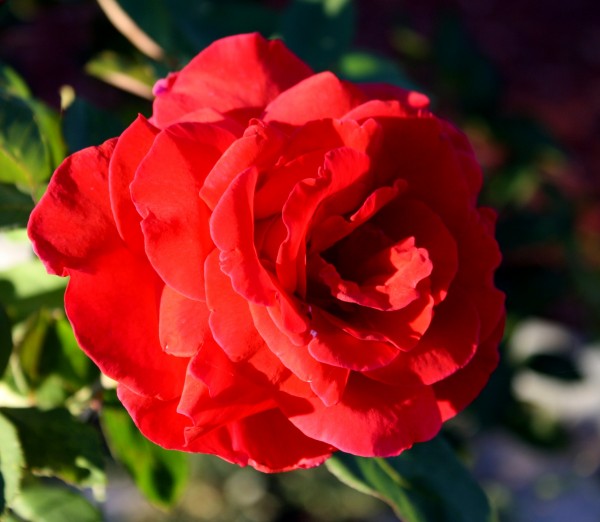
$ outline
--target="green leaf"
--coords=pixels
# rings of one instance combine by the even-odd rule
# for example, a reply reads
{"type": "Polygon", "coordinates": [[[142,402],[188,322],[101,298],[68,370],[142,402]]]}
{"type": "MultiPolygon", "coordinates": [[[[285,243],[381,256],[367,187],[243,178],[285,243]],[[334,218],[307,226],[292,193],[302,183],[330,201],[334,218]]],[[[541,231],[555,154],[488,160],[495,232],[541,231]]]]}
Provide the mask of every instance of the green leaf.
{"type": "Polygon", "coordinates": [[[40,128],[40,117],[28,102],[0,90],[0,182],[13,183],[25,188],[32,193],[36,193],[42,183],[51,176],[52,168],[49,152],[40,128]]]}
{"type": "Polygon", "coordinates": [[[415,90],[423,92],[406,74],[399,65],[389,59],[365,52],[351,52],[343,55],[340,59],[337,65],[336,70],[340,76],[351,81],[358,82],[378,82],[389,83],[410,90],[415,90]]]}
{"type": "Polygon", "coordinates": [[[23,469],[25,465],[22,451],[17,431],[11,422],[4,416],[0,414],[0,510],[0,516],[7,505],[11,504],[19,492],[23,469]]]}
{"type": "Polygon", "coordinates": [[[101,512],[80,494],[64,487],[37,483],[24,488],[11,507],[17,515],[28,522],[102,522],[101,512]]]}
{"type": "Polygon", "coordinates": [[[66,285],[66,279],[48,274],[40,260],[36,258],[32,259],[0,272],[0,300],[5,306],[10,317],[15,321],[23,319],[43,306],[63,309],[63,298],[66,285]]]}
{"type": "Polygon", "coordinates": [[[0,183],[0,228],[21,226],[22,227],[26,226],[31,212],[34,206],[32,197],[20,191],[13,185],[4,183],[0,183]]]}
{"type": "Polygon", "coordinates": [[[101,425],[111,452],[116,460],[120,461],[131,476],[139,489],[149,501],[160,507],[167,508],[172,506],[179,500],[187,484],[189,467],[188,455],[175,451],[166,450],[154,444],[143,437],[127,413],[114,399],[103,406],[101,414],[101,425]]]}
{"type": "Polygon", "coordinates": [[[44,411],[34,408],[1,408],[0,412],[13,423],[18,431],[28,466],[35,474],[43,476],[54,476],[74,485],[82,487],[101,486],[105,484],[103,449],[98,430],[79,421],[63,408],[44,411]]]}
{"type": "Polygon", "coordinates": [[[459,461],[450,447],[440,436],[428,442],[417,444],[397,457],[385,459],[356,457],[345,454],[336,454],[327,463],[327,467],[339,480],[360,491],[380,498],[392,506],[400,518],[406,522],[492,522],[494,517],[486,496],[475,480],[459,461]]]}
{"type": "Polygon", "coordinates": [[[354,35],[355,15],[354,6],[352,0],[293,0],[283,13],[281,32],[283,39],[290,48],[317,70],[331,69],[343,53],[347,50],[351,43],[354,35]]]}
{"type": "Polygon", "coordinates": [[[31,96],[30,90],[20,75],[10,67],[0,62],[0,90],[4,91],[14,96],[21,98],[27,98],[31,96]]]}
{"type": "MultiPolygon", "coordinates": [[[[35,99],[32,99],[27,102],[34,112],[44,141],[48,150],[51,168],[52,172],[60,164],[67,154],[66,144],[62,134],[61,123],[61,119],[58,112],[45,104],[35,99]]],[[[38,200],[42,194],[38,194],[38,200]]]]}
{"type": "Polygon", "coordinates": [[[96,146],[110,138],[120,135],[124,128],[124,126],[116,116],[109,112],[98,108],[81,98],[76,98],[66,111],[63,120],[63,131],[69,152],[72,153],[90,146],[96,146]]]}
{"type": "Polygon", "coordinates": [[[0,305],[0,376],[4,374],[9,361],[13,346],[10,320],[1,304],[0,305]]]}
{"type": "Polygon", "coordinates": [[[152,88],[157,79],[154,69],[147,60],[140,56],[130,57],[124,56],[111,51],[103,51],[86,64],[86,70],[89,74],[106,82],[118,88],[147,99],[153,99],[152,88]]]}

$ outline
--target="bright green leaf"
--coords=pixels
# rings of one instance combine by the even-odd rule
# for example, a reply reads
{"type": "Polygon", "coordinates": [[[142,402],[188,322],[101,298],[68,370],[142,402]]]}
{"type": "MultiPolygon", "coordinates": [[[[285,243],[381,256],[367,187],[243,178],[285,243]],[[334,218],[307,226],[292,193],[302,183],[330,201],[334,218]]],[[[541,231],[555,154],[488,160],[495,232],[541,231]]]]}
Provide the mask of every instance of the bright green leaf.
{"type": "Polygon", "coordinates": [[[66,279],[48,274],[43,265],[36,257],[32,259],[0,272],[0,301],[4,304],[9,315],[15,322],[25,318],[43,306],[62,309],[64,292],[67,283],[66,279]]]}
{"type": "Polygon", "coordinates": [[[0,476],[1,480],[0,497],[0,516],[4,510],[4,506],[11,504],[19,492],[23,468],[24,468],[24,459],[17,431],[11,422],[4,416],[0,414],[0,476]]]}
{"type": "Polygon", "coordinates": [[[32,108],[25,100],[14,97],[5,92],[0,91],[0,182],[15,183],[22,187],[26,187],[31,193],[35,192],[43,181],[47,180],[51,173],[51,166],[49,153],[39,125],[39,117],[32,108]]]}
{"type": "Polygon", "coordinates": [[[15,425],[18,431],[28,466],[35,474],[43,476],[55,476],[69,483],[79,486],[103,486],[105,482],[102,444],[98,431],[90,425],[80,422],[65,409],[61,408],[45,411],[34,408],[2,408],[0,411],[15,425]]]}
{"type": "Polygon", "coordinates": [[[284,11],[281,28],[281,35],[288,46],[317,70],[324,70],[332,68],[342,54],[347,50],[351,43],[354,35],[355,15],[354,6],[352,0],[293,0],[284,11]]]}
{"type": "Polygon", "coordinates": [[[417,444],[397,457],[387,459],[354,457],[346,454],[337,454],[327,462],[327,467],[338,479],[361,492],[370,494],[388,502],[405,522],[491,522],[495,519],[486,496],[477,483],[456,457],[453,451],[443,439],[439,436],[429,442],[417,444]]]}
{"type": "Polygon", "coordinates": [[[18,516],[29,522],[102,522],[101,512],[80,494],[66,488],[54,485],[32,484],[22,490],[11,507],[18,516]]]}
{"type": "Polygon", "coordinates": [[[154,444],[143,437],[127,413],[118,403],[112,401],[103,407],[101,414],[101,423],[104,434],[112,454],[118,461],[122,463],[133,479],[140,491],[153,503],[161,507],[172,507],[178,500],[184,491],[188,478],[189,465],[188,456],[184,453],[166,450],[154,444]]]}

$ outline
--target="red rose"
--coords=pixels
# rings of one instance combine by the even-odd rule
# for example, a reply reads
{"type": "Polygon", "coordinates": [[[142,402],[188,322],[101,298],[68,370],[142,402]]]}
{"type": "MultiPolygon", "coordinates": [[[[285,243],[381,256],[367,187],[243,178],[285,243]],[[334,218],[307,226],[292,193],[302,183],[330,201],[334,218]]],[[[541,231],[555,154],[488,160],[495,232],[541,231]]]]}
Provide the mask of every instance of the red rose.
{"type": "Polygon", "coordinates": [[[66,310],[82,348],[118,386],[119,397],[144,435],[164,447],[217,455],[229,461],[270,472],[317,465],[338,449],[361,456],[392,456],[437,434],[443,421],[455,415],[478,394],[497,362],[497,346],[503,330],[503,294],[494,287],[493,273],[501,258],[493,235],[494,211],[475,206],[482,176],[465,136],[429,112],[425,96],[386,85],[352,85],[327,72],[315,74],[278,41],[268,41],[257,35],[242,35],[216,41],[182,70],[157,84],[152,119],[139,118],[119,137],[72,155],[60,166],[30,220],[29,232],[36,251],[50,272],[71,277],[65,297],[66,310]]]}

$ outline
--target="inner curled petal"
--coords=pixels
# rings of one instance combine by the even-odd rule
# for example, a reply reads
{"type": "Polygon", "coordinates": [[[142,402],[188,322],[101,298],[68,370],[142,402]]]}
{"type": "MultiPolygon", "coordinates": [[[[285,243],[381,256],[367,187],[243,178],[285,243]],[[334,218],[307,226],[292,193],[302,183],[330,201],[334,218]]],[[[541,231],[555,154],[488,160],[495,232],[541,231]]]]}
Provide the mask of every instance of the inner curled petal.
{"type": "MultiPolygon", "coordinates": [[[[315,263],[320,265],[319,272],[320,279],[328,286],[333,296],[342,301],[353,303],[384,311],[397,310],[405,307],[420,296],[420,292],[417,288],[418,283],[431,274],[433,267],[426,250],[415,246],[415,238],[411,237],[376,253],[372,256],[353,266],[354,280],[345,279],[338,271],[334,265],[317,256],[315,263]]],[[[360,256],[352,256],[355,263],[360,256]]]]}

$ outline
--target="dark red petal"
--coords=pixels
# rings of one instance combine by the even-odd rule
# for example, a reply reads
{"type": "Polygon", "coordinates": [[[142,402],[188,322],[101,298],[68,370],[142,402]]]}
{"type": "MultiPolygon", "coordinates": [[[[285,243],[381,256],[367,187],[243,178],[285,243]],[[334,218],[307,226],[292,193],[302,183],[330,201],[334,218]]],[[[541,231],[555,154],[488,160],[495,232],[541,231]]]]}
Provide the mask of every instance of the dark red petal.
{"type": "Polygon", "coordinates": [[[381,209],[400,194],[406,189],[406,183],[399,178],[392,187],[381,187],[373,191],[365,200],[361,207],[348,219],[339,215],[335,215],[325,218],[311,231],[310,246],[310,253],[316,253],[321,252],[330,247],[351,233],[374,216],[381,209]]]}
{"type": "Polygon", "coordinates": [[[227,189],[239,173],[253,166],[260,170],[264,167],[268,166],[276,160],[284,140],[284,135],[272,126],[268,126],[258,120],[247,128],[242,137],[234,142],[228,150],[224,152],[222,156],[207,176],[201,191],[200,195],[210,209],[214,209],[227,189]]]}
{"type": "Polygon", "coordinates": [[[387,235],[397,241],[409,237],[414,237],[417,246],[425,249],[433,265],[433,270],[430,277],[431,287],[431,293],[438,304],[446,295],[449,287],[456,275],[459,265],[456,239],[451,234],[441,218],[429,207],[420,201],[408,198],[400,198],[385,207],[372,221],[387,235]]]}
{"type": "Polygon", "coordinates": [[[158,125],[163,127],[173,122],[189,111],[210,107],[222,113],[248,108],[255,109],[257,116],[265,106],[282,92],[312,74],[311,70],[293,54],[278,40],[269,41],[255,33],[224,38],[213,43],[192,60],[182,71],[163,82],[157,90],[157,95],[153,107],[153,116],[158,125]]]}
{"type": "Polygon", "coordinates": [[[106,375],[140,394],[157,396],[163,399],[170,399],[181,393],[187,360],[169,355],[163,351],[158,338],[159,325],[158,320],[159,301],[163,286],[160,280],[145,259],[136,256],[126,249],[120,248],[88,260],[85,270],[70,270],[71,277],[65,296],[66,311],[80,345],[106,375]]]}
{"type": "Polygon", "coordinates": [[[160,302],[159,325],[159,336],[162,347],[169,354],[182,357],[191,357],[195,355],[204,342],[205,338],[211,335],[208,323],[209,311],[206,303],[189,299],[165,285],[160,302]]]}
{"type": "Polygon", "coordinates": [[[417,376],[424,384],[429,385],[444,379],[466,365],[474,355],[479,343],[480,323],[478,313],[468,295],[459,289],[453,289],[448,295],[447,299],[436,307],[434,317],[430,326],[419,342],[412,350],[403,353],[388,366],[369,373],[370,377],[392,385],[397,382],[400,375],[410,372],[417,376]]]}
{"type": "Polygon", "coordinates": [[[332,316],[321,310],[313,309],[313,337],[308,346],[309,352],[314,359],[328,365],[360,372],[376,369],[389,364],[399,355],[399,350],[390,344],[371,339],[362,339],[343,330],[339,325],[332,321],[332,316]]]}
{"type": "Polygon", "coordinates": [[[349,374],[348,370],[321,363],[315,360],[309,353],[306,346],[300,346],[293,344],[290,340],[274,323],[265,307],[251,305],[251,311],[255,326],[269,348],[285,366],[291,370],[297,377],[308,383],[315,394],[327,405],[335,404],[339,401],[344,391],[349,374]]]}
{"type": "Polygon", "coordinates": [[[504,317],[502,317],[489,337],[481,343],[475,355],[466,366],[449,377],[437,383],[433,387],[443,421],[450,419],[463,409],[476,398],[487,382],[491,374],[496,367],[499,359],[498,348],[504,329],[504,317]]]}
{"type": "Polygon", "coordinates": [[[193,299],[204,299],[204,280],[203,265],[206,257],[213,247],[209,231],[210,211],[198,195],[206,175],[223,152],[234,139],[230,133],[220,128],[206,124],[182,123],[170,127],[157,137],[150,151],[141,163],[131,187],[132,197],[138,211],[142,217],[142,229],[144,234],[146,252],[151,263],[167,284],[182,294],[193,299]]]}
{"type": "Polygon", "coordinates": [[[282,244],[277,257],[277,273],[282,286],[291,293],[304,286],[305,260],[304,255],[309,228],[320,213],[326,216],[330,214],[342,214],[353,210],[361,204],[369,187],[370,175],[369,176],[370,161],[368,155],[349,148],[343,147],[326,153],[323,167],[318,178],[308,178],[296,184],[282,210],[282,219],[288,231],[288,235],[282,244]]]}
{"type": "Polygon", "coordinates": [[[151,147],[159,130],[150,124],[143,116],[139,115],[137,119],[120,135],[109,165],[109,186],[111,205],[117,228],[122,239],[132,248],[143,251],[144,242],[140,226],[140,217],[131,199],[130,186],[140,163],[151,147]]]}
{"type": "Polygon", "coordinates": [[[32,213],[28,225],[28,233],[35,251],[49,272],[60,275],[67,275],[69,268],[83,267],[89,262],[89,258],[116,247],[121,243],[115,225],[108,193],[108,165],[117,140],[113,138],[99,147],[90,147],[68,157],[58,168],[51,179],[48,189],[32,213]]]}
{"type": "Polygon", "coordinates": [[[340,118],[364,100],[363,96],[359,89],[347,82],[340,81],[337,77],[330,72],[322,72],[306,79],[281,94],[267,106],[262,117],[266,121],[274,121],[299,126],[311,121],[326,118],[340,118]]]}
{"type": "Polygon", "coordinates": [[[280,398],[281,407],[292,423],[308,436],[330,444],[343,451],[360,456],[394,456],[411,447],[414,443],[429,440],[438,433],[441,425],[440,415],[432,390],[428,387],[415,385],[409,382],[400,383],[396,386],[385,386],[354,372],[349,379],[346,391],[341,401],[333,406],[325,407],[317,400],[308,401],[300,399],[280,398]]]}
{"type": "Polygon", "coordinates": [[[238,294],[255,303],[266,305],[273,305],[276,299],[277,289],[269,273],[259,261],[254,242],[254,212],[253,208],[254,192],[258,174],[256,168],[249,168],[238,175],[232,182],[215,208],[210,221],[210,229],[212,238],[221,252],[219,256],[220,269],[230,277],[232,286],[238,294]]]}

